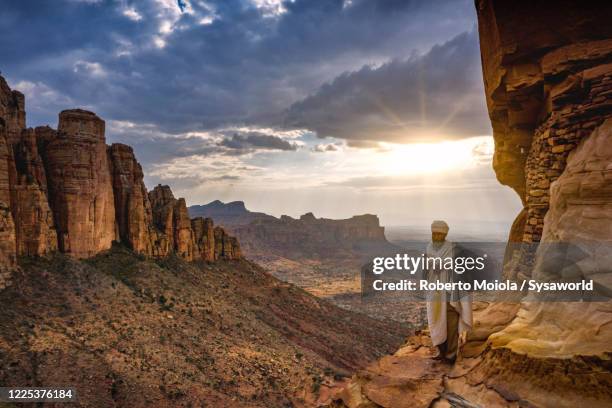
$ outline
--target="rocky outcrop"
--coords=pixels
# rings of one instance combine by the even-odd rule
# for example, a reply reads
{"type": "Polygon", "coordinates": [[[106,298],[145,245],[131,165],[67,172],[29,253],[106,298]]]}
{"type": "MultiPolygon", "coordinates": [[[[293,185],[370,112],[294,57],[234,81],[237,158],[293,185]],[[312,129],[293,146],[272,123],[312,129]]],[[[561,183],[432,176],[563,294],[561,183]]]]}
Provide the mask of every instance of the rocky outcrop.
{"type": "Polygon", "coordinates": [[[12,162],[12,150],[7,140],[7,129],[6,124],[2,118],[0,118],[0,289],[4,288],[9,282],[12,270],[16,267],[16,242],[15,227],[12,215],[10,209],[11,196],[10,185],[10,170],[12,162]]]}
{"type": "Polygon", "coordinates": [[[12,146],[13,150],[16,174],[15,180],[12,187],[12,213],[15,221],[17,254],[33,256],[43,255],[57,250],[57,235],[54,224],[53,214],[49,205],[46,173],[40,149],[44,149],[47,142],[55,136],[55,132],[46,126],[40,128],[23,130],[19,141],[12,146]]]}
{"type": "Polygon", "coordinates": [[[172,237],[173,251],[186,260],[197,260],[212,261],[220,259],[228,260],[241,258],[240,246],[237,239],[230,236],[222,227],[214,227],[212,219],[199,217],[190,220],[185,200],[182,198],[176,199],[168,185],[157,185],[149,194],[155,226],[166,235],[172,237]]]}
{"type": "Polygon", "coordinates": [[[171,240],[172,247],[178,255],[185,259],[190,260],[194,260],[194,243],[195,241],[191,227],[191,221],[188,216],[186,205],[184,199],[175,199],[173,194],[169,186],[158,185],[148,194],[150,199],[153,211],[153,218],[155,226],[166,236],[171,240]]]}
{"type": "Polygon", "coordinates": [[[126,245],[136,252],[141,254],[159,257],[168,255],[171,249],[168,239],[155,228],[153,222],[153,214],[148,194],[144,182],[144,176],[142,168],[136,159],[132,147],[116,143],[109,147],[109,154],[111,162],[118,240],[126,245]]]}
{"type": "Polygon", "coordinates": [[[569,153],[608,117],[612,116],[611,102],[612,42],[610,25],[606,22],[612,17],[610,7],[600,7],[598,3],[556,2],[553,6],[548,2],[508,2],[482,0],[477,2],[482,60],[487,102],[495,140],[494,168],[500,182],[513,188],[524,202],[527,212],[523,236],[524,242],[538,242],[542,236],[545,215],[550,203],[549,186],[563,173],[569,153]],[[534,24],[525,24],[526,15],[534,24]]]}
{"type": "Polygon", "coordinates": [[[92,256],[99,252],[110,248],[115,236],[115,209],[111,175],[104,135],[105,122],[92,112],[77,109],[60,112],[57,136],[48,143],[45,150],[45,158],[49,188],[49,199],[55,218],[59,247],[61,251],[80,258],[92,256]]]}
{"type": "MultiPolygon", "coordinates": [[[[513,227],[513,239],[523,230],[521,241],[531,249],[523,253],[508,277],[520,279],[532,277],[546,281],[564,279],[594,279],[605,292],[611,287],[612,193],[609,174],[612,161],[612,27],[609,23],[612,9],[594,3],[562,2],[509,2],[482,0],[477,3],[486,94],[496,145],[494,167],[499,180],[515,189],[525,204],[525,209],[513,227]],[[545,266],[552,257],[551,251],[566,248],[549,243],[571,244],[581,249],[581,259],[569,269],[561,270],[545,266]]],[[[480,394],[478,384],[494,390],[506,400],[524,401],[537,406],[610,406],[612,377],[608,367],[612,346],[612,308],[609,302],[564,302],[542,303],[528,297],[518,305],[505,304],[489,306],[476,316],[479,337],[486,338],[480,353],[474,353],[471,367],[463,376],[463,395],[474,401],[480,394]],[[490,318],[494,308],[502,312],[499,319],[490,318]]]]}
{"type": "Polygon", "coordinates": [[[216,259],[214,226],[211,218],[196,217],[191,220],[191,224],[193,232],[195,245],[203,260],[208,261],[212,261],[216,259]]]}
{"type": "Polygon", "coordinates": [[[162,257],[173,253],[187,260],[239,259],[241,255],[238,242],[221,228],[213,226],[212,220],[190,220],[184,198],[175,199],[168,186],[160,186],[148,194],[143,179],[144,175],[131,147],[121,144],[105,145],[105,122],[92,112],[77,109],[60,112],[57,131],[49,127],[25,129],[25,98],[21,93],[11,90],[4,79],[0,77],[0,288],[5,287],[17,265],[17,256],[41,256],[58,250],[79,258],[89,257],[110,248],[113,241],[121,242],[136,252],[145,256],[162,257]]]}
{"type": "Polygon", "coordinates": [[[25,96],[20,92],[15,90],[11,90],[4,78],[0,76],[0,117],[3,120],[6,131],[6,138],[8,143],[11,144],[18,142],[20,138],[23,129],[25,129],[26,118],[25,107],[25,96]]]}
{"type": "Polygon", "coordinates": [[[215,259],[237,259],[241,257],[241,252],[239,244],[237,239],[233,237],[226,233],[224,229],[220,227],[214,227],[215,249],[215,259]]]}

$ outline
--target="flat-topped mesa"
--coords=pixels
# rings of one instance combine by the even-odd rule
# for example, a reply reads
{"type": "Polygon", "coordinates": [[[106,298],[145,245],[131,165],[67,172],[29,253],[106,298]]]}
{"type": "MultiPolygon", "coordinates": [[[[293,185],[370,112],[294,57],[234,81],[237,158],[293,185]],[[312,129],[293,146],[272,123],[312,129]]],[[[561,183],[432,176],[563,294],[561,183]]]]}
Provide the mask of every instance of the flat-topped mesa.
{"type": "Polygon", "coordinates": [[[60,250],[79,258],[92,256],[99,252],[110,248],[115,236],[115,210],[112,180],[105,141],[104,130],[104,121],[91,112],[77,109],[60,112],[57,137],[48,142],[45,154],[50,203],[54,214],[60,250]]]}
{"type": "Polygon", "coordinates": [[[287,222],[302,223],[315,226],[319,229],[325,230],[338,240],[354,241],[361,240],[370,240],[375,241],[382,240],[386,240],[384,233],[384,227],[380,226],[380,222],[378,216],[370,214],[357,215],[347,219],[338,219],[316,218],[312,212],[300,216],[299,220],[295,220],[291,217],[281,218],[282,221],[287,222]]]}

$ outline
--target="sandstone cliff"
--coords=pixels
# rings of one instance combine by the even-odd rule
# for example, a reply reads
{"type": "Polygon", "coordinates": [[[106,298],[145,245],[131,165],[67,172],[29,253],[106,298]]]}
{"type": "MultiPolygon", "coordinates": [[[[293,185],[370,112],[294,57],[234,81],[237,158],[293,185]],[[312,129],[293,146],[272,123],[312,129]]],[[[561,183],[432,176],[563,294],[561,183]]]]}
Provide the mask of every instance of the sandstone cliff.
{"type": "Polygon", "coordinates": [[[173,253],[189,261],[197,260],[236,259],[241,257],[239,243],[222,229],[214,227],[210,219],[202,223],[190,220],[184,198],[175,199],[169,187],[165,186],[148,193],[144,184],[142,169],[130,147],[122,144],[105,145],[105,122],[92,112],[77,109],[60,112],[57,131],[49,127],[25,128],[25,97],[20,93],[10,89],[4,78],[0,78],[0,289],[10,281],[10,272],[17,267],[17,256],[42,256],[58,250],[77,258],[90,257],[111,247],[113,241],[121,242],[136,252],[147,256],[160,257],[173,253]]]}

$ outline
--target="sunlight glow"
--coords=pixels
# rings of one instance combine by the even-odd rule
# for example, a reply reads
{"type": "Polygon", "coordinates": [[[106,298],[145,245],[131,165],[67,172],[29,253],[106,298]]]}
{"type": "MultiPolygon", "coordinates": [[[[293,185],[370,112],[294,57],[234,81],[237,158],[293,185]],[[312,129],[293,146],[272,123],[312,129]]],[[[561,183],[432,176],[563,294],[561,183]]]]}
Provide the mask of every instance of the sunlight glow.
{"type": "Polygon", "coordinates": [[[379,155],[374,155],[375,165],[379,168],[381,173],[387,175],[402,175],[414,173],[435,173],[468,168],[475,165],[481,160],[480,155],[487,154],[492,154],[492,141],[490,137],[476,137],[463,140],[422,144],[402,144],[380,143],[383,150],[379,155]]]}

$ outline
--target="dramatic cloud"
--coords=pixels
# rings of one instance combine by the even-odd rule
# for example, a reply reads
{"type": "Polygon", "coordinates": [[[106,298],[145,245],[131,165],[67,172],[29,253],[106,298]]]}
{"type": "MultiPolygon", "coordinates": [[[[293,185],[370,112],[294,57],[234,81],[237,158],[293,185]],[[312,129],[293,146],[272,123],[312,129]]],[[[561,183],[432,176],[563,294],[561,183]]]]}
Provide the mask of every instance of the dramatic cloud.
{"type": "MultiPolygon", "coordinates": [[[[483,96],[483,91],[476,32],[464,33],[441,45],[433,47],[428,53],[405,60],[395,60],[378,67],[365,66],[358,71],[343,74],[330,83],[324,85],[313,95],[293,105],[287,112],[286,124],[293,127],[315,130],[321,138],[330,136],[361,141],[381,140],[399,142],[419,142],[452,139],[488,134],[490,127],[483,96]]],[[[352,146],[359,147],[359,143],[352,142],[352,146]]]]}
{"type": "MultiPolygon", "coordinates": [[[[155,124],[165,132],[172,133],[207,130],[239,124],[281,126],[283,111],[338,75],[368,64],[381,64],[393,59],[405,59],[415,51],[421,53],[457,34],[470,29],[474,22],[473,3],[468,0],[440,0],[428,1],[406,0],[206,0],[182,0],[180,9],[176,0],[154,0],[143,2],[124,0],[79,1],[71,0],[44,1],[25,0],[4,3],[0,11],[0,50],[3,56],[0,68],[12,84],[21,81],[41,84],[66,96],[79,105],[89,106],[105,119],[155,124]]],[[[32,125],[54,123],[57,118],[44,111],[29,109],[29,120],[32,125]]]]}
{"type": "Polygon", "coordinates": [[[280,150],[285,151],[293,151],[297,150],[298,146],[297,144],[288,141],[277,136],[261,134],[257,133],[241,134],[234,133],[231,138],[225,139],[219,145],[234,149],[244,150],[257,149],[280,150]]]}
{"type": "MultiPolygon", "coordinates": [[[[107,122],[106,141],[130,144],[144,168],[148,187],[160,182],[171,184],[177,195],[185,196],[191,204],[220,200],[245,200],[252,209],[295,216],[308,211],[330,217],[347,217],[357,213],[376,212],[386,224],[409,222],[408,216],[443,217],[472,211],[477,218],[486,217],[488,207],[493,218],[506,205],[514,216],[521,204],[510,189],[507,197],[491,192],[490,146],[465,137],[490,134],[482,88],[473,0],[115,0],[5,0],[0,8],[0,69],[12,87],[25,92],[28,125],[57,124],[58,111],[81,106],[95,112],[107,122]],[[458,168],[476,165],[489,169],[482,180],[482,195],[475,188],[464,194],[450,188],[460,180],[434,182],[443,196],[428,199],[413,183],[426,183],[422,172],[455,174],[458,168]],[[412,141],[455,138],[460,147],[410,145],[412,141]]],[[[476,187],[481,181],[463,181],[476,187]]]]}

